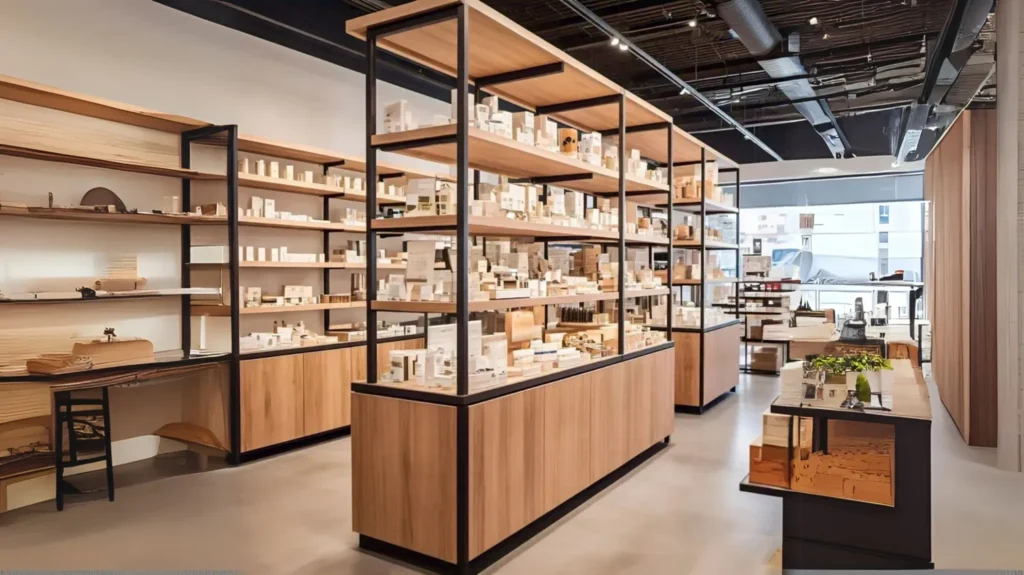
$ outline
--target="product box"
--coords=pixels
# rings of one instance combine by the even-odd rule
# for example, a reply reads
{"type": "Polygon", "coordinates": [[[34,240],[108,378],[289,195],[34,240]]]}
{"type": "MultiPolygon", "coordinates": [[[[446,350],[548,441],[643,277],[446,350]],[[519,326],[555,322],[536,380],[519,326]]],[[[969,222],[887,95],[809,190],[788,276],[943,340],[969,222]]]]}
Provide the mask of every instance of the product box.
{"type": "Polygon", "coordinates": [[[230,259],[229,246],[209,245],[198,245],[190,247],[190,262],[194,264],[224,264],[229,263],[230,259]]]}

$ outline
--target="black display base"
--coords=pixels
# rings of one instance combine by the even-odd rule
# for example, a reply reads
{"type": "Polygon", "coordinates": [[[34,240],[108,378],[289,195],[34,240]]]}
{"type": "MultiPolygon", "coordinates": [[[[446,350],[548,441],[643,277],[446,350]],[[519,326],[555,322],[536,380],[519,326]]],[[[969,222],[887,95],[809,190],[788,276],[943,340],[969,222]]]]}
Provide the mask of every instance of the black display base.
{"type": "Polygon", "coordinates": [[[350,426],[345,426],[340,428],[278,444],[273,445],[242,453],[237,456],[229,456],[228,461],[232,464],[241,464],[281,454],[350,435],[350,426]]]}
{"type": "Polygon", "coordinates": [[[706,411],[717,405],[729,397],[729,394],[737,391],[735,386],[728,392],[724,393],[708,403],[702,406],[675,405],[675,412],[678,413],[693,415],[701,415],[706,411]]]}
{"type": "Polygon", "coordinates": [[[489,567],[614,483],[659,452],[667,447],[670,438],[666,437],[590,486],[480,555],[465,565],[460,566],[365,535],[359,535],[359,546],[363,550],[422,569],[440,574],[476,575],[489,567]]]}

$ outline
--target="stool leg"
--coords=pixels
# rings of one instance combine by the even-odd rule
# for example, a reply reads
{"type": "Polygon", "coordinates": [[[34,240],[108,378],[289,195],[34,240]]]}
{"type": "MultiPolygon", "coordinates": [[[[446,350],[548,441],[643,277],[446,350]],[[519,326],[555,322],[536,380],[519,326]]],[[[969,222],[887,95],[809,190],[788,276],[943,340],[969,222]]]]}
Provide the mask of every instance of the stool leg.
{"type": "Polygon", "coordinates": [[[112,455],[111,427],[108,388],[104,387],[102,391],[103,411],[104,422],[106,458],[106,474],[108,494],[109,501],[114,502],[114,481],[112,455]]]}
{"type": "Polygon", "coordinates": [[[63,393],[56,393],[54,400],[55,408],[56,412],[55,417],[55,462],[56,474],[55,491],[56,507],[58,511],[62,511],[64,506],[63,493],[63,427],[64,423],[63,410],[63,393]]]}

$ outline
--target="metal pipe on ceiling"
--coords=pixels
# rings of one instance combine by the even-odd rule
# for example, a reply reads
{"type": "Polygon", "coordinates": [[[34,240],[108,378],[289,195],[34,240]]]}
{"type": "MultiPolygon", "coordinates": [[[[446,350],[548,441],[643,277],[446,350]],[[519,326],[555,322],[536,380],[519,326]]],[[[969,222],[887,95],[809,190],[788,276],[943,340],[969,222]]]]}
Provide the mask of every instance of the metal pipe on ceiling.
{"type": "Polygon", "coordinates": [[[576,0],[560,0],[564,4],[611,38],[618,38],[620,43],[626,45],[635,56],[673,83],[733,127],[748,140],[756,145],[777,161],[783,161],[782,157],[766,144],[745,128],[734,118],[724,111],[662,64],[639,48],[606,22],[576,0]]]}

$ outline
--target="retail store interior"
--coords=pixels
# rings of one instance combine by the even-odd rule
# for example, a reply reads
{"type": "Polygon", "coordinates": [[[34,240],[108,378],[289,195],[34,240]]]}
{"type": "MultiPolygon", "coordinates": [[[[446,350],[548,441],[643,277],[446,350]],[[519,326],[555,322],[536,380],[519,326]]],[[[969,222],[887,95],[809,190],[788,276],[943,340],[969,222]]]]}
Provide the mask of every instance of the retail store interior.
{"type": "Polygon", "coordinates": [[[0,3],[0,569],[281,573],[556,573],[777,574],[810,570],[1024,570],[1024,464],[1020,254],[1024,99],[1019,86],[1024,6],[1011,0],[621,0],[10,0],[0,3]]]}

